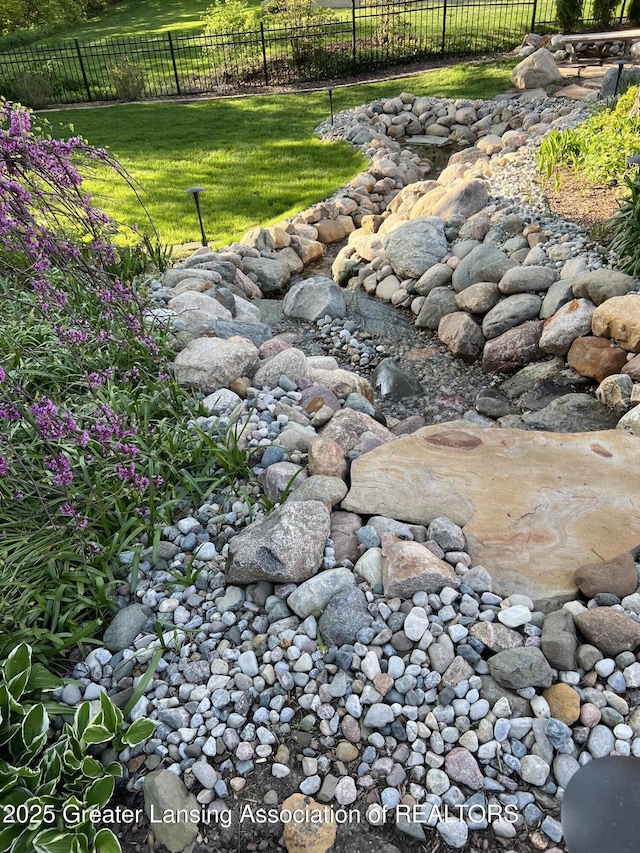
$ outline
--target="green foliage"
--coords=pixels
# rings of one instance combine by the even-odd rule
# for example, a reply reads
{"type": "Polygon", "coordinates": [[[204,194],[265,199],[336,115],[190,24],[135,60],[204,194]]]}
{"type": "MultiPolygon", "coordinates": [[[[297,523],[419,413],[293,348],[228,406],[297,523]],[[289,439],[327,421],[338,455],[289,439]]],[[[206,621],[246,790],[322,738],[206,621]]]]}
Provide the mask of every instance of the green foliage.
{"type": "Polygon", "coordinates": [[[636,91],[635,86],[620,96],[615,104],[598,106],[587,120],[576,128],[563,131],[554,131],[545,137],[537,155],[538,167],[547,180],[557,167],[564,167],[580,173],[587,182],[595,185],[621,182],[628,168],[627,159],[640,151],[640,117],[630,117],[629,113],[634,101],[636,91]]]}
{"type": "Polygon", "coordinates": [[[595,25],[599,28],[605,29],[611,26],[613,14],[618,4],[618,0],[593,0],[593,16],[595,21],[595,25]]]}
{"type": "Polygon", "coordinates": [[[122,774],[122,767],[115,762],[105,767],[94,757],[95,749],[112,744],[117,751],[139,745],[153,733],[154,723],[140,718],[126,728],[121,711],[101,692],[98,709],[86,701],[77,708],[72,722],[65,722],[57,739],[53,739],[47,707],[39,698],[40,692],[59,685],[40,666],[32,664],[32,649],[23,643],[14,648],[0,666],[0,812],[3,818],[0,828],[0,853],[25,851],[87,853],[121,853],[120,843],[107,828],[98,829],[88,816],[89,810],[104,808],[112,797],[116,778],[122,774]]]}
{"type": "Polygon", "coordinates": [[[374,27],[374,41],[379,46],[387,44],[392,40],[397,43],[407,39],[411,30],[411,21],[402,14],[403,4],[398,2],[395,7],[387,0],[361,0],[361,8],[370,9],[372,13],[371,23],[374,27]]]}
{"type": "Polygon", "coordinates": [[[253,8],[244,0],[214,0],[213,4],[206,9],[203,19],[206,34],[213,35],[241,32],[255,28],[258,22],[257,10],[253,8]]]}
{"type": "Polygon", "coordinates": [[[323,55],[323,35],[318,25],[325,25],[335,23],[339,20],[331,9],[317,6],[313,0],[267,0],[263,4],[263,17],[269,24],[290,29],[288,38],[291,50],[292,62],[296,67],[312,62],[323,55]]]}
{"type": "Polygon", "coordinates": [[[569,33],[574,31],[578,28],[582,21],[583,13],[583,4],[584,0],[556,0],[556,18],[558,25],[564,33],[569,33]]]}
{"type": "Polygon", "coordinates": [[[84,13],[85,0],[4,0],[0,6],[0,35],[23,29],[54,27],[81,19],[84,13]]]}
{"type": "Polygon", "coordinates": [[[640,25],[640,0],[630,0],[627,10],[627,16],[630,23],[636,26],[640,25]]]}
{"type": "Polygon", "coordinates": [[[608,223],[612,236],[610,247],[618,254],[620,269],[635,277],[640,277],[640,176],[636,173],[633,177],[627,176],[625,180],[629,193],[619,204],[619,209],[608,223]]]}
{"type": "Polygon", "coordinates": [[[146,79],[146,70],[143,63],[133,60],[126,56],[121,56],[116,63],[108,67],[107,72],[119,100],[127,102],[140,100],[145,93],[146,79]]]}
{"type": "Polygon", "coordinates": [[[4,97],[34,109],[41,109],[47,106],[53,101],[56,84],[56,75],[51,63],[43,63],[42,65],[25,67],[4,78],[1,82],[1,87],[4,97]]]}

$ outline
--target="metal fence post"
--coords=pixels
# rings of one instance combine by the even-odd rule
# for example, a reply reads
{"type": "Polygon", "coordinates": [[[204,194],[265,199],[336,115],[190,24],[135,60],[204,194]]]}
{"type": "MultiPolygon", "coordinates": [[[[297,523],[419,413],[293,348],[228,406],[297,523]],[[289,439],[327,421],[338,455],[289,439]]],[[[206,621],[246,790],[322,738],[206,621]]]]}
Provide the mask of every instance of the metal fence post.
{"type": "Polygon", "coordinates": [[[91,101],[92,99],[90,88],[81,52],[79,42],[77,38],[75,38],[74,41],[77,55],[86,91],[88,100],[91,101]]]}
{"type": "Polygon", "coordinates": [[[355,74],[357,67],[357,44],[356,21],[356,0],[351,0],[352,10],[352,56],[353,70],[355,74]]]}
{"type": "Polygon", "coordinates": [[[621,8],[619,20],[619,24],[623,24],[622,23],[626,9],[626,0],[623,0],[623,2],[621,8]]]}
{"type": "Polygon", "coordinates": [[[171,33],[170,31],[167,31],[167,37],[173,69],[176,86],[177,94],[180,96],[181,92],[178,73],[173,43],[171,33]]]}
{"type": "Polygon", "coordinates": [[[261,19],[260,24],[260,30],[262,50],[265,85],[269,86],[268,66],[267,62],[266,45],[263,21],[261,19]]]}
{"type": "Polygon", "coordinates": [[[441,54],[444,58],[446,46],[446,29],[447,7],[447,0],[444,0],[443,11],[443,23],[442,27],[441,50],[441,54]]]}
{"type": "Polygon", "coordinates": [[[536,19],[537,11],[537,0],[533,0],[533,10],[532,15],[530,32],[535,32],[536,19]]]}

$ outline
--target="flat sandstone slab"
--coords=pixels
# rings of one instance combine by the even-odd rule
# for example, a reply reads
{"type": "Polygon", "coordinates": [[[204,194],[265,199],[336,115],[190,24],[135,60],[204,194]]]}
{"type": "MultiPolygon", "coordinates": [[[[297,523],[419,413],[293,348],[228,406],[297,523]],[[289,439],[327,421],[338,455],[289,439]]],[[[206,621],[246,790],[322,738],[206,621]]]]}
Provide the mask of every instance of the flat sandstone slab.
{"type": "Polygon", "coordinates": [[[351,466],[351,488],[341,508],[365,515],[381,515],[408,522],[428,525],[435,517],[446,516],[463,527],[473,565],[482,565],[492,574],[495,590],[505,596],[518,591],[541,603],[573,597],[576,591],[572,573],[582,564],[610,559],[640,543],[640,493],[637,478],[640,438],[615,430],[571,434],[504,429],[484,429],[459,421],[425,428],[395,440],[357,458],[351,466]]]}

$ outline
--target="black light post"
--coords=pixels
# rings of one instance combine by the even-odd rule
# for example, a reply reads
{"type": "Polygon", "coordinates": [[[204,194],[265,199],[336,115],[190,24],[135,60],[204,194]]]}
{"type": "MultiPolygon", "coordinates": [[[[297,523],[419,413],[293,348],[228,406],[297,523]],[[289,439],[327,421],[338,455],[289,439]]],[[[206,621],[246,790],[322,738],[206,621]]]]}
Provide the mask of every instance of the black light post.
{"type": "Polygon", "coordinates": [[[613,63],[617,66],[617,71],[616,82],[614,92],[614,97],[617,96],[625,63],[625,60],[617,60],[613,63]]]}
{"type": "Polygon", "coordinates": [[[201,232],[201,240],[202,246],[207,246],[208,244],[207,238],[205,234],[199,200],[199,194],[207,189],[204,187],[196,186],[185,189],[184,192],[192,194],[194,199],[201,232]]]}
{"type": "Polygon", "coordinates": [[[329,98],[330,109],[331,117],[331,125],[333,126],[334,122],[333,99],[333,91],[337,88],[333,86],[329,86],[324,89],[328,92],[329,98]]]}

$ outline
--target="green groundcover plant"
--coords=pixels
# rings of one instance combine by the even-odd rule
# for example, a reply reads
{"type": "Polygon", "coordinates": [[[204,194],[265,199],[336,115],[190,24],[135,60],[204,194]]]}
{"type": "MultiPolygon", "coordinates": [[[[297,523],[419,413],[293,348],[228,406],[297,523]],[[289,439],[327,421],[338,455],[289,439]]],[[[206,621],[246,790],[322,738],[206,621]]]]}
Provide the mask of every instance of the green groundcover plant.
{"type": "Polygon", "coordinates": [[[599,104],[587,119],[577,127],[549,133],[542,142],[537,157],[538,167],[548,180],[559,165],[580,173],[589,184],[621,183],[628,170],[628,157],[637,154],[640,149],[640,116],[631,116],[630,111],[634,101],[636,90],[634,86],[619,97],[615,104],[599,104]]]}
{"type": "Polygon", "coordinates": [[[127,747],[136,747],[152,734],[156,724],[146,719],[139,719],[127,727],[123,721],[123,714],[103,692],[97,703],[83,702],[76,710],[72,720],[64,723],[60,731],[53,733],[47,704],[39,699],[40,692],[56,687],[59,681],[48,674],[40,665],[32,663],[32,649],[26,644],[19,644],[0,666],[0,853],[120,853],[121,846],[110,828],[100,826],[99,814],[114,794],[116,779],[122,775],[122,766],[115,761],[105,766],[98,759],[100,751],[108,745],[119,751],[127,747]]]}

